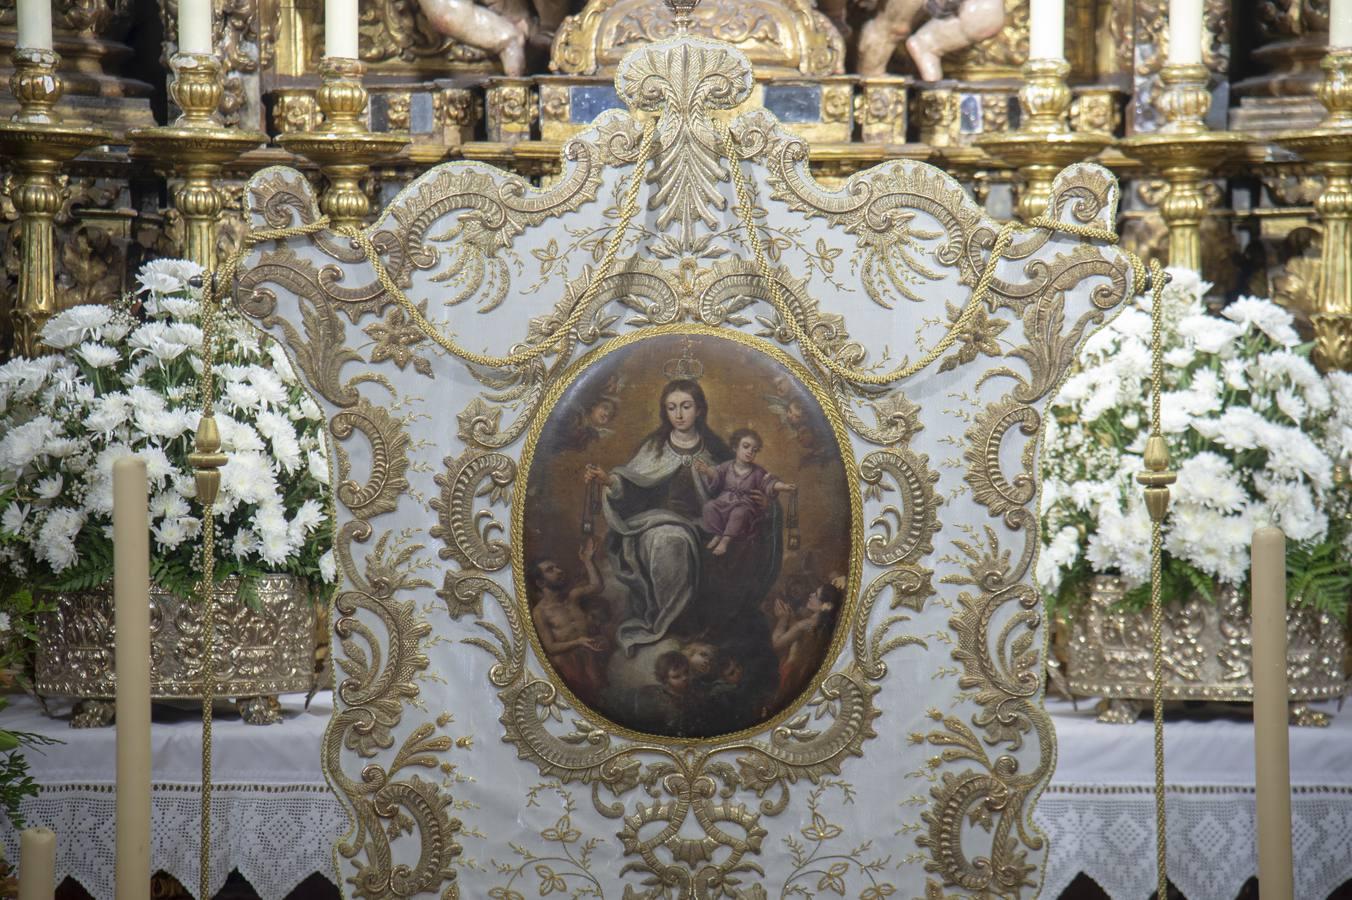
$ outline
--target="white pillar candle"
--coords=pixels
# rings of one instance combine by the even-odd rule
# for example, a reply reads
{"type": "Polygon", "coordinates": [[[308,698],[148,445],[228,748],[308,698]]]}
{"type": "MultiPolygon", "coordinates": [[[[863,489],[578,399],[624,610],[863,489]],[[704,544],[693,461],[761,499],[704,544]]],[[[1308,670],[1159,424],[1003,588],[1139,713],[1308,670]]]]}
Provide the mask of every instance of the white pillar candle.
{"type": "Polygon", "coordinates": [[[1031,0],[1030,21],[1030,59],[1064,59],[1064,0],[1031,0]]]}
{"type": "Polygon", "coordinates": [[[213,53],[212,28],[212,0],[178,0],[178,50],[182,53],[208,55],[213,53]]]}
{"type": "Polygon", "coordinates": [[[1197,65],[1201,63],[1202,57],[1203,22],[1203,0],[1170,0],[1169,9],[1169,42],[1168,63],[1174,65],[1197,65]]]}
{"type": "Polygon", "coordinates": [[[1332,0],[1329,15],[1330,27],[1329,48],[1334,49],[1345,49],[1352,48],[1352,0],[1332,0]]]}
{"type": "Polygon", "coordinates": [[[55,867],[56,837],[53,831],[45,828],[35,827],[22,830],[20,837],[19,882],[19,900],[53,900],[55,892],[55,867]]]}
{"type": "Polygon", "coordinates": [[[325,0],[325,26],[326,56],[330,57],[354,59],[358,57],[358,0],[325,0]]]}
{"type": "Polygon", "coordinates": [[[1263,900],[1293,900],[1292,839],[1289,766],[1286,615],[1286,554],[1284,533],[1275,527],[1257,528],[1252,537],[1251,585],[1256,791],[1259,884],[1263,900]]]}
{"type": "Polygon", "coordinates": [[[17,9],[17,32],[16,49],[34,49],[51,50],[53,46],[52,39],[51,0],[18,0],[17,9]]]}
{"type": "Polygon", "coordinates": [[[144,460],[128,455],[113,462],[114,595],[115,613],[116,732],[116,825],[115,870],[116,900],[143,900],[150,895],[151,750],[150,699],[149,534],[147,473],[144,460]]]}

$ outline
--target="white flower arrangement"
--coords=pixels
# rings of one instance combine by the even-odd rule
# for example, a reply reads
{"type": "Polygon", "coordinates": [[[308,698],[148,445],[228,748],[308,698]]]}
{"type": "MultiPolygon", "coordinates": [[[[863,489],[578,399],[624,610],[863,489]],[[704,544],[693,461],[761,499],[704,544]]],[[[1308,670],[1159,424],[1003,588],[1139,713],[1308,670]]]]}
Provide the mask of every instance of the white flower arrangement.
{"type": "MultiPolygon", "coordinates": [[[[182,259],[149,262],[139,274],[142,322],[127,310],[98,305],[79,306],[56,315],[43,327],[42,340],[57,352],[33,359],[14,359],[0,369],[0,567],[16,584],[0,586],[3,593],[28,585],[50,590],[87,589],[111,581],[111,466],[114,459],[134,452],[146,461],[150,486],[152,578],[164,587],[187,596],[200,576],[200,511],[192,502],[197,491],[189,459],[200,414],[197,380],[202,368],[199,293],[190,283],[202,269],[182,259]]],[[[216,577],[241,576],[246,586],[263,573],[290,573],[317,584],[334,581],[329,510],[329,475],[320,408],[304,392],[279,345],[263,342],[236,316],[225,310],[219,318],[217,421],[226,458],[216,510],[216,577]]]]}
{"type": "MultiPolygon", "coordinates": [[[[1209,287],[1194,271],[1170,270],[1173,279],[1163,293],[1164,388],[1161,423],[1177,476],[1165,530],[1165,598],[1179,598],[1197,592],[1209,597],[1217,584],[1243,586],[1248,578],[1250,541],[1254,528],[1270,523],[1288,535],[1292,600],[1343,614],[1352,588],[1352,546],[1347,517],[1350,491],[1334,486],[1334,468],[1352,456],[1352,376],[1339,372],[1323,377],[1310,363],[1287,311],[1266,300],[1246,296],[1224,308],[1220,316],[1208,314],[1201,300],[1209,287]]],[[[1149,579],[1151,525],[1137,477],[1149,428],[1151,300],[1145,296],[1088,339],[1076,368],[1052,403],[1046,432],[1041,493],[1042,541],[1035,576],[1043,592],[1060,605],[1073,603],[1086,580],[1097,574],[1119,575],[1136,590],[1128,599],[1144,600],[1149,579]]]]}

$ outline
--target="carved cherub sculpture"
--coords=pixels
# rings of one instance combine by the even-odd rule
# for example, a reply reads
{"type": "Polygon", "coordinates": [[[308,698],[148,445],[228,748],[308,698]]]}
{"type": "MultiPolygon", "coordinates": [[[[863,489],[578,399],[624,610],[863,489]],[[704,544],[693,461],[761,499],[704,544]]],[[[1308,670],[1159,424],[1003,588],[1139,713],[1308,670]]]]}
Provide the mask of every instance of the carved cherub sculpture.
{"type": "Polygon", "coordinates": [[[567,0],[533,0],[533,12],[525,0],[508,0],[491,5],[481,5],[472,0],[418,0],[422,12],[437,31],[462,43],[496,54],[506,75],[523,76],[526,71],[525,47],[528,39],[537,36],[549,38],[567,13],[567,0]]]}
{"type": "Polygon", "coordinates": [[[868,76],[884,74],[898,43],[905,39],[907,49],[924,81],[937,81],[943,77],[941,57],[997,35],[1005,25],[1004,0],[882,0],[880,10],[862,28],[859,41],[859,73],[868,76]],[[923,11],[930,17],[918,30],[912,31],[923,11]]]}

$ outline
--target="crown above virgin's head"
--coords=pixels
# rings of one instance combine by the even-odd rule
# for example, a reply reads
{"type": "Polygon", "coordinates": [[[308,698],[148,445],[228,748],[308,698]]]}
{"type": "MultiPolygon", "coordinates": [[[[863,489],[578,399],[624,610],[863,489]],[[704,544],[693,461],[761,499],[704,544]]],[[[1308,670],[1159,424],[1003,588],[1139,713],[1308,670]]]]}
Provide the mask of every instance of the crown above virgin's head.
{"type": "Polygon", "coordinates": [[[692,340],[687,337],[683,342],[683,348],[681,357],[667,360],[662,367],[663,374],[669,380],[698,380],[704,373],[703,363],[692,354],[692,340]]]}

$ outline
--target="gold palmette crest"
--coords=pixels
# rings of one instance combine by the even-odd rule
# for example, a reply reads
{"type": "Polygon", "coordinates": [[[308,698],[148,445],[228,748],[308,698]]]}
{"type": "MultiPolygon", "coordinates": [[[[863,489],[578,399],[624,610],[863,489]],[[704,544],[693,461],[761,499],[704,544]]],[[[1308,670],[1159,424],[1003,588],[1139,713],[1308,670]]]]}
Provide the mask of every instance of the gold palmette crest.
{"type": "MultiPolygon", "coordinates": [[[[922,164],[895,163],[853,177],[843,191],[825,190],[807,172],[808,147],[759,110],[724,123],[754,86],[747,57],[717,42],[687,36],[644,46],[621,65],[616,88],[630,112],[609,114],[565,147],[561,177],[542,190],[478,164],[443,165],[418,178],[369,229],[329,229],[304,178],[286,169],[261,172],[248,187],[256,230],[240,279],[240,309],[279,339],[327,416],[339,467],[335,655],[343,675],[324,747],[324,766],[353,823],[336,849],[339,867],[358,896],[455,895],[462,880],[475,895],[509,896],[510,862],[456,871],[462,842],[488,841],[488,854],[513,853],[485,810],[463,805],[469,829],[452,816],[459,777],[477,779],[480,797],[521,781],[513,765],[545,780],[527,795],[567,798],[565,818],[540,830],[541,841],[585,841],[597,851],[579,872],[646,897],[753,897],[753,884],[786,893],[812,866],[782,849],[802,837],[839,852],[842,880],[877,878],[831,817],[830,799],[887,778],[889,789],[858,800],[889,832],[911,834],[916,854],[874,893],[1027,895],[1045,842],[1026,823],[1055,758],[1055,738],[1041,703],[1043,616],[1028,578],[1036,561],[1036,444],[1045,404],[1082,338],[1146,281],[1140,261],[1111,246],[1117,186],[1101,168],[1076,166],[1055,181],[1045,216],[1028,228],[991,223],[948,176],[922,164]],[[802,695],[761,725],[717,738],[673,739],[621,728],[589,710],[547,661],[524,595],[523,516],[541,425],[575,382],[611,352],[652,335],[718,336],[756,348],[791,369],[825,411],[846,464],[853,521],[845,610],[829,658],[802,695]],[[905,347],[879,337],[942,292],[952,302],[905,347]],[[940,374],[952,381],[949,398],[910,391],[940,374]],[[453,736],[456,717],[493,725],[493,734],[453,736]],[[378,356],[367,338],[408,349],[378,356]],[[908,707],[920,693],[937,698],[931,709],[908,707]]],[[[686,351],[663,376],[699,377],[709,363],[686,351]]],[[[522,799],[493,793],[506,810],[522,799]]]]}

